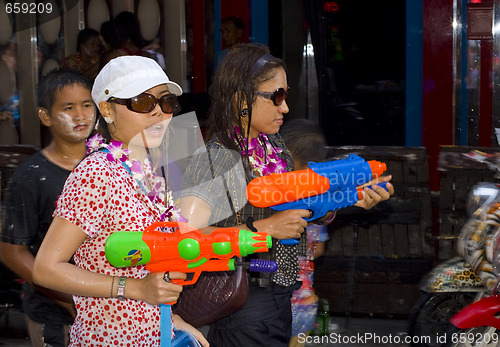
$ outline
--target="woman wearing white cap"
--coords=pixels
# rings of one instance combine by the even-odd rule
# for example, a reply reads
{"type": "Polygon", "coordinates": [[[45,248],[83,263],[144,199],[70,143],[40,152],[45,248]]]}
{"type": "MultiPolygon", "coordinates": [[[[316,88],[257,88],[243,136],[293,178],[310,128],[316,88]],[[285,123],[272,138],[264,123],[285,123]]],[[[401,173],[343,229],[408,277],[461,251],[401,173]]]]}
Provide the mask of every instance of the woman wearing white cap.
{"type": "MultiPolygon", "coordinates": [[[[170,194],[165,188],[165,181],[156,175],[147,154],[162,143],[169,122],[177,105],[176,96],[182,93],[181,86],[169,80],[159,65],[152,59],[136,56],[124,56],[112,60],[104,67],[96,78],[91,96],[101,112],[98,125],[98,135],[89,141],[89,147],[94,149],[75,169],[68,178],[54,214],[54,219],[35,260],[34,281],[42,286],[73,294],[78,314],[71,331],[71,346],[158,346],[160,342],[160,304],[176,301],[183,287],[170,283],[170,279],[185,279],[185,274],[177,272],[150,273],[142,265],[124,268],[116,268],[110,265],[105,256],[105,243],[109,235],[117,231],[142,231],[153,222],[161,220],[168,221],[175,220],[179,215],[175,208],[170,194]]],[[[174,314],[173,326],[193,333],[203,346],[209,346],[201,333],[174,314]]]]}

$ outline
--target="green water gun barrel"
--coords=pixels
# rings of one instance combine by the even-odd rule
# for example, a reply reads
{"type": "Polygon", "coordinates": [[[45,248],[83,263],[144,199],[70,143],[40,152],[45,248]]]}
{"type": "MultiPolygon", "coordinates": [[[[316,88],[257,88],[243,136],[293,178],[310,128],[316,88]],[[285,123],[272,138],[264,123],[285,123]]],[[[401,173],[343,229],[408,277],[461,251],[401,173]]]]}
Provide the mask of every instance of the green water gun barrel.
{"type": "Polygon", "coordinates": [[[147,264],[151,258],[151,252],[147,243],[142,240],[143,232],[115,232],[108,237],[105,246],[105,253],[107,259],[112,266],[120,268],[147,264]]]}
{"type": "Polygon", "coordinates": [[[267,252],[272,246],[272,240],[271,236],[265,233],[254,232],[242,229],[239,234],[239,243],[241,256],[247,256],[247,255],[259,252],[267,252]]]}

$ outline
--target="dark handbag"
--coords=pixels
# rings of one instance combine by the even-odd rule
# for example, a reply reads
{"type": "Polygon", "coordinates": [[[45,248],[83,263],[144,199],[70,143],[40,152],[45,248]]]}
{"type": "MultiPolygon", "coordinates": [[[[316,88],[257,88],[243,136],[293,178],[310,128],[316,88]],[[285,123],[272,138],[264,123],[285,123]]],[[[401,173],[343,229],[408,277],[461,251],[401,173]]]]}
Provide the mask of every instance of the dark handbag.
{"type": "Polygon", "coordinates": [[[246,302],[249,290],[247,276],[245,267],[237,266],[234,271],[214,272],[203,272],[196,283],[190,286],[184,286],[181,294],[177,302],[173,307],[173,311],[186,321],[195,327],[199,327],[210,324],[231,314],[243,307],[246,302]]]}
{"type": "MultiPolygon", "coordinates": [[[[210,324],[232,314],[240,309],[245,305],[248,295],[249,289],[246,268],[242,266],[236,266],[236,269],[232,271],[208,272],[202,272],[196,283],[188,286],[184,286],[177,302],[173,307],[173,312],[177,314],[185,321],[195,327],[199,327],[210,324]]],[[[233,201],[234,212],[236,217],[236,225],[242,224],[237,201],[233,201]]],[[[236,197],[236,191],[232,171],[230,171],[231,181],[233,191],[236,197]]],[[[239,257],[236,261],[243,261],[239,257]]]]}

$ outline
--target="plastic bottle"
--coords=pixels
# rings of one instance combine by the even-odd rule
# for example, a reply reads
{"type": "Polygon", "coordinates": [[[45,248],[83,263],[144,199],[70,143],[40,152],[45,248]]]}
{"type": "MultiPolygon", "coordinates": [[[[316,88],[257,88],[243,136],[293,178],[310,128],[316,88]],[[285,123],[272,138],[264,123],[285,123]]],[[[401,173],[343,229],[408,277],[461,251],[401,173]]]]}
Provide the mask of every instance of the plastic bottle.
{"type": "Polygon", "coordinates": [[[318,312],[316,321],[317,323],[317,334],[321,336],[329,335],[330,314],[329,311],[329,303],[328,299],[324,298],[321,298],[319,302],[318,312]]]}

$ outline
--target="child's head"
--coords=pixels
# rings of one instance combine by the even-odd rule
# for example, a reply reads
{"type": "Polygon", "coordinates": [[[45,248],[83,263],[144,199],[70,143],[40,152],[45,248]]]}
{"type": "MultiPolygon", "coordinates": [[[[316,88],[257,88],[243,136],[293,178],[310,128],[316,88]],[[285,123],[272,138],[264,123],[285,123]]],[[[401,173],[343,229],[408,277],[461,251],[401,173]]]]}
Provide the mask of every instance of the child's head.
{"type": "Polygon", "coordinates": [[[61,69],[50,72],[42,78],[38,86],[39,104],[38,115],[42,124],[50,128],[53,140],[58,140],[66,142],[77,143],[83,142],[91,133],[94,128],[96,112],[96,109],[91,96],[91,82],[85,77],[77,72],[70,70],[61,69]]]}
{"type": "Polygon", "coordinates": [[[316,162],[320,162],[325,160],[327,155],[325,138],[320,128],[312,121],[305,119],[295,119],[287,122],[280,128],[280,133],[287,147],[291,153],[294,161],[294,170],[304,169],[308,167],[307,163],[311,161],[316,162]]]}
{"type": "Polygon", "coordinates": [[[99,32],[91,28],[85,28],[78,33],[77,42],[77,50],[83,54],[90,57],[96,57],[101,53],[102,47],[99,35],[99,32]]]}
{"type": "Polygon", "coordinates": [[[41,79],[38,85],[38,106],[45,109],[50,112],[57,94],[60,91],[65,87],[77,84],[91,91],[92,89],[92,81],[76,71],[65,69],[58,69],[50,72],[41,79]]]}

